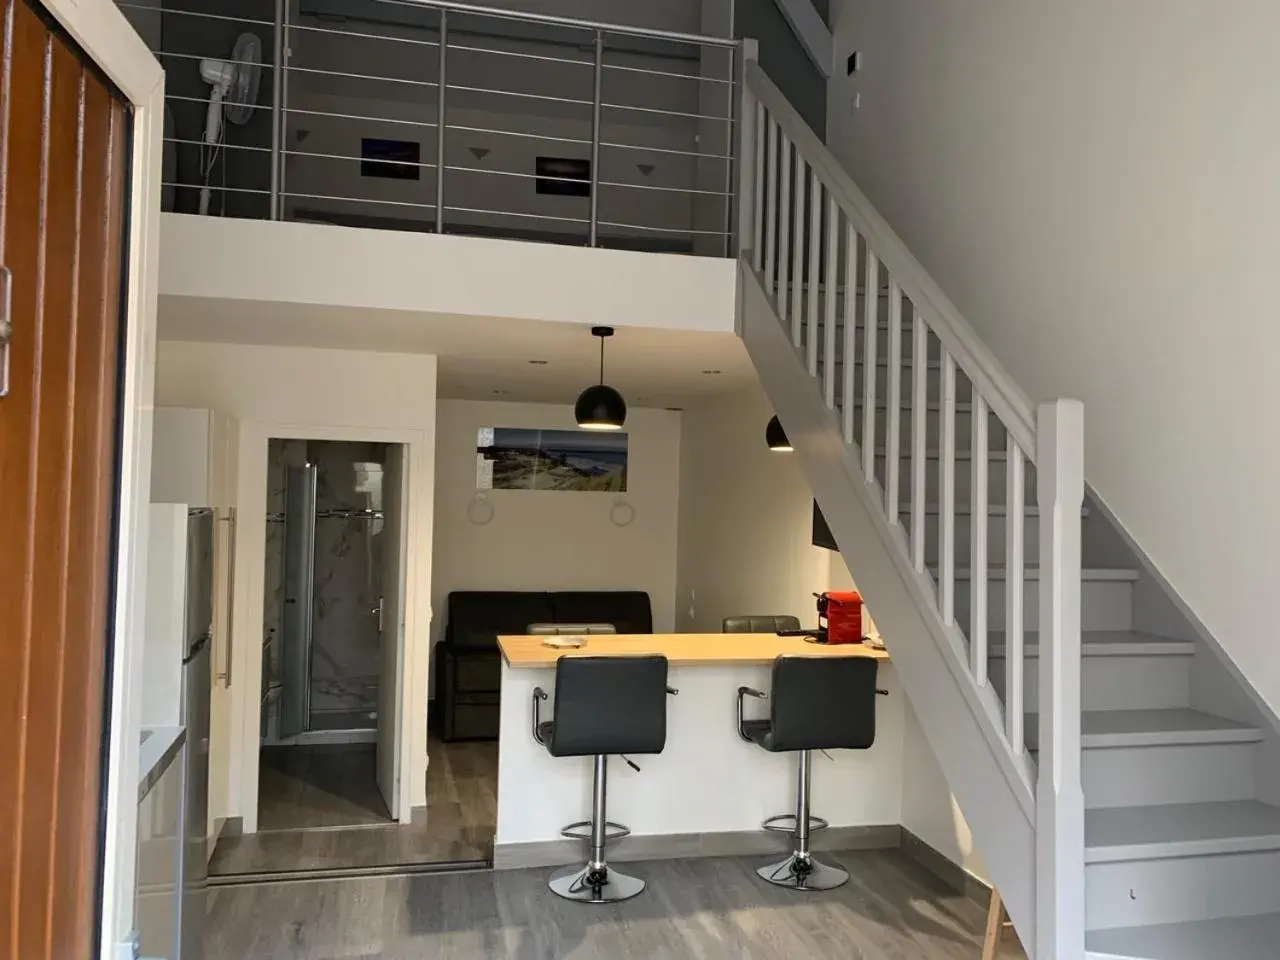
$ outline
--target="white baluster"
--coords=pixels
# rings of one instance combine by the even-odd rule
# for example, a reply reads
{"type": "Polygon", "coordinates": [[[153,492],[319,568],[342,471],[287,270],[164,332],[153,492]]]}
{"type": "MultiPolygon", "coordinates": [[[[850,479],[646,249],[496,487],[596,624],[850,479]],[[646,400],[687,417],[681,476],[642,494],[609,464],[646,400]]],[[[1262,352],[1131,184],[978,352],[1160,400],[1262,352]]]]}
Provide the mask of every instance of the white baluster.
{"type": "Polygon", "coordinates": [[[986,402],[975,390],[971,390],[972,409],[971,442],[971,468],[972,472],[971,497],[971,592],[970,665],[972,673],[979,686],[985,686],[988,681],[988,410],[986,402]]]}
{"type": "MultiPolygon", "coordinates": [[[[876,395],[879,272],[879,261],[868,245],[866,252],[866,261],[864,291],[864,349],[862,361],[864,384],[862,452],[862,465],[864,476],[868,482],[874,484],[875,478],[874,467],[875,463],[877,399],[876,395]]],[[[893,406],[894,398],[888,398],[887,408],[893,406]]]]}
{"type": "Polygon", "coordinates": [[[775,297],[776,301],[775,305],[784,330],[789,329],[788,322],[789,290],[788,275],[790,261],[791,221],[793,214],[791,203],[791,163],[792,145],[786,135],[782,133],[780,145],[779,204],[778,253],[778,277],[775,297]]]}
{"type": "Polygon", "coordinates": [[[890,524],[895,525],[899,524],[899,503],[901,388],[902,294],[897,282],[890,279],[889,290],[887,360],[887,393],[889,404],[888,408],[885,450],[886,464],[886,512],[890,524]]]}
{"type": "Polygon", "coordinates": [[[777,229],[778,222],[779,142],[781,136],[780,127],[771,115],[768,120],[768,149],[765,212],[764,261],[764,277],[766,290],[777,299],[776,277],[777,229]]]}
{"type": "Polygon", "coordinates": [[[810,376],[816,378],[818,371],[818,334],[819,294],[821,287],[819,280],[819,262],[821,246],[822,188],[816,171],[811,171],[809,191],[809,255],[806,285],[807,307],[807,363],[810,376]]]}
{"type": "Polygon", "coordinates": [[[914,311],[912,358],[912,447],[911,550],[913,566],[918,573],[925,571],[926,468],[928,345],[928,331],[917,306],[914,311]]]}
{"type": "Polygon", "coordinates": [[[1083,457],[1083,407],[1078,401],[1062,399],[1037,407],[1037,490],[1040,515],[1039,706],[1040,727],[1036,811],[1036,956],[1073,960],[1084,957],[1084,808],[1081,775],[1081,511],[1084,492],[1083,457]]]}
{"type": "Polygon", "coordinates": [[[955,559],[955,463],[956,441],[956,367],[954,359],[944,347],[942,351],[943,368],[942,375],[939,481],[941,503],[939,517],[939,566],[938,583],[940,612],[945,625],[954,625],[955,559]]]}
{"type": "Polygon", "coordinates": [[[834,197],[828,193],[827,212],[827,248],[823,288],[825,292],[824,343],[824,399],[828,409],[833,409],[835,400],[836,338],[838,290],[840,210],[834,197]]]}
{"type": "Polygon", "coordinates": [[[1007,738],[1016,757],[1025,751],[1024,712],[1024,568],[1025,462],[1023,452],[1010,433],[1006,443],[1006,567],[1005,580],[1006,598],[1005,627],[1006,656],[1005,663],[1005,721],[1007,738]]]}
{"type": "Polygon", "coordinates": [[[807,164],[797,150],[796,155],[795,186],[795,200],[792,208],[793,216],[792,222],[794,235],[791,286],[791,305],[790,310],[793,344],[798,349],[802,343],[803,316],[802,311],[805,282],[803,272],[804,265],[805,217],[805,196],[807,164]]]}
{"type": "Polygon", "coordinates": [[[842,411],[845,444],[852,444],[854,437],[855,396],[856,322],[857,300],[856,295],[858,248],[858,233],[850,223],[846,231],[846,263],[844,293],[844,333],[842,411]]]}
{"type": "Polygon", "coordinates": [[[752,158],[754,174],[754,193],[752,235],[752,266],[757,273],[762,269],[764,218],[764,198],[766,169],[771,170],[771,166],[766,168],[765,159],[766,116],[764,106],[757,101],[755,107],[755,151],[752,158]]]}

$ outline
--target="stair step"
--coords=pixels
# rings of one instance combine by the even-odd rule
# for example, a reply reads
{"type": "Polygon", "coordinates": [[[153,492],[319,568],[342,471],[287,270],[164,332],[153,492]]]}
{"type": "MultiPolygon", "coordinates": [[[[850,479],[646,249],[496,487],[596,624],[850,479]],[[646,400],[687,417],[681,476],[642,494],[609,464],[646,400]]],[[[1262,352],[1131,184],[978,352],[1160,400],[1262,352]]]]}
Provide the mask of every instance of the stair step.
{"type": "Polygon", "coordinates": [[[1280,912],[1261,915],[1095,931],[1086,934],[1086,960],[1209,960],[1214,957],[1223,960],[1274,960],[1280,952],[1280,912]]]}
{"type": "Polygon", "coordinates": [[[1087,810],[1085,821],[1086,864],[1233,854],[1280,850],[1280,808],[1253,801],[1177,804],[1087,810]]]}
{"type": "MultiPolygon", "coordinates": [[[[1088,657],[1192,656],[1197,648],[1194,642],[1178,640],[1134,631],[1090,631],[1082,634],[1082,655],[1088,657]]],[[[992,658],[1003,658],[1007,653],[1002,633],[991,633],[989,637],[989,651],[992,658]]],[[[1026,632],[1024,636],[1024,658],[1039,658],[1038,632],[1026,632]]]]}
{"type": "MultiPolygon", "coordinates": [[[[1006,503],[992,503],[987,506],[988,517],[1005,517],[1008,512],[1006,503]]],[[[971,503],[956,503],[954,510],[956,516],[970,516],[973,511],[971,503]]],[[[1038,517],[1040,513],[1040,507],[1034,504],[1025,504],[1024,509],[1024,515],[1028,517],[1038,517]]],[[[939,515],[942,507],[936,503],[926,503],[925,508],[926,515],[939,515]]],[[[911,501],[904,501],[899,504],[900,513],[904,515],[909,515],[911,511],[911,501]]],[[[1081,518],[1087,518],[1091,512],[1088,506],[1081,506],[1081,518]]]]}
{"type": "MultiPolygon", "coordinates": [[[[1257,727],[1187,708],[1141,710],[1086,711],[1081,714],[1082,744],[1083,749],[1196,745],[1260,742],[1263,738],[1262,731],[1257,727]]],[[[1029,745],[1034,749],[1038,741],[1038,714],[1029,714],[1026,723],[1029,745]]]]}
{"type": "MultiPolygon", "coordinates": [[[[1191,704],[1191,672],[1195,644],[1150,636],[1131,631],[1089,631],[1082,634],[1082,710],[1088,712],[1185,708],[1191,704]]],[[[1030,678],[1024,689],[1024,710],[1034,713],[1039,709],[1040,695],[1037,664],[1040,652],[1037,632],[1025,635],[1025,675],[1030,678]]],[[[1003,633],[989,635],[989,674],[993,688],[1003,699],[1006,689],[1006,647],[1003,633]]],[[[1193,795],[1185,799],[1190,802],[1200,798],[1193,795]]]]}
{"type": "MultiPolygon", "coordinates": [[[[1136,582],[1140,575],[1137,570],[1122,568],[1083,568],[1081,572],[1081,580],[1087,582],[1136,582]]],[[[1000,582],[1007,580],[1007,569],[1001,565],[988,568],[987,577],[988,582],[1000,582]]],[[[1024,582],[1038,581],[1040,577],[1040,567],[1036,565],[1027,565],[1022,573],[1024,582]]],[[[955,570],[955,579],[959,581],[968,581],[972,579],[971,569],[962,567],[955,570]]],[[[938,571],[934,567],[930,572],[936,577],[938,571]]]]}
{"type": "MultiPolygon", "coordinates": [[[[989,449],[988,460],[992,462],[1007,462],[1007,450],[1002,447],[989,449]]],[[[957,461],[970,461],[972,457],[972,450],[968,448],[956,448],[955,457],[957,461]]],[[[925,456],[927,460],[941,460],[941,450],[931,447],[926,449],[925,456]]],[[[902,443],[899,453],[901,459],[910,459],[912,452],[908,444],[902,443]]],[[[882,459],[886,457],[887,451],[885,447],[876,447],[875,457],[882,459]]],[[[1027,460],[1025,464],[1029,470],[1034,469],[1034,464],[1027,460]]]]}

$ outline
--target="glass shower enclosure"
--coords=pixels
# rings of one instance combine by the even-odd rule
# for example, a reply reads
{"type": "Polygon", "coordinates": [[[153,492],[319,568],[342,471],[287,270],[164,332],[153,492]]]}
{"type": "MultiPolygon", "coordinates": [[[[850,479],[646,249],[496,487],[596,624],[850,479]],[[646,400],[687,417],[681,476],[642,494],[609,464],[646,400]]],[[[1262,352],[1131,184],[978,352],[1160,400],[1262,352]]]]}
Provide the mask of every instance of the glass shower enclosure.
{"type": "Polygon", "coordinates": [[[326,441],[272,441],[269,458],[269,512],[268,516],[266,608],[264,612],[264,670],[263,739],[265,743],[342,742],[372,740],[377,728],[377,701],[382,621],[382,467],[386,448],[379,444],[326,441]]]}

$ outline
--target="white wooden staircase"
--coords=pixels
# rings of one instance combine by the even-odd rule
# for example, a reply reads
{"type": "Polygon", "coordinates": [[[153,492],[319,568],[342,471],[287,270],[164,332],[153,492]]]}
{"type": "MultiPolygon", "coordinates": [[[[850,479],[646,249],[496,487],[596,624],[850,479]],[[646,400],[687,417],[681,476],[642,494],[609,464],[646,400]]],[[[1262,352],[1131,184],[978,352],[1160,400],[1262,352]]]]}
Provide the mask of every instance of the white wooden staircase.
{"type": "Polygon", "coordinates": [[[747,59],[744,70],[740,157],[740,331],[837,541],[890,646],[899,675],[1030,954],[1037,959],[1256,960],[1280,958],[1280,809],[1257,801],[1256,772],[1272,729],[1191,709],[1197,642],[1134,631],[1135,568],[1095,563],[1082,542],[1083,525],[1104,522],[1085,500],[1082,410],[1070,399],[1033,406],[757,64],[747,59]]]}

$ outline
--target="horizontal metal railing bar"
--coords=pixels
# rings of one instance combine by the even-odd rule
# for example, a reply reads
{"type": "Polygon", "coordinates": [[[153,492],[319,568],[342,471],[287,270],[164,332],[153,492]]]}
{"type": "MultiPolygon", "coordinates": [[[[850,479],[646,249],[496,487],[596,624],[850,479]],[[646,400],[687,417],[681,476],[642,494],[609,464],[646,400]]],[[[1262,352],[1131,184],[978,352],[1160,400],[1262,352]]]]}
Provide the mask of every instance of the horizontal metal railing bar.
{"type": "Polygon", "coordinates": [[[349,197],[329,195],[323,195],[291,191],[282,191],[280,196],[288,198],[331,201],[364,204],[370,203],[419,209],[436,210],[434,201],[425,202],[405,201],[372,198],[366,197],[349,197]]]}
{"type": "Polygon", "coordinates": [[[724,122],[733,123],[733,118],[725,115],[709,115],[685,112],[668,109],[619,104],[608,102],[602,102],[601,106],[604,108],[663,115],[724,122]]]}
{"type": "MultiPolygon", "coordinates": [[[[285,191],[281,195],[289,198],[363,204],[375,204],[434,210],[434,202],[401,201],[363,197],[352,197],[285,191]]],[[[588,225],[588,219],[482,208],[446,206],[445,212],[466,213],[588,225]]],[[[605,227],[682,235],[700,235],[722,237],[726,235],[723,231],[712,231],[681,227],[661,227],[601,220],[598,225],[605,227]]],[[[269,195],[272,191],[265,189],[221,186],[212,184],[207,188],[214,191],[261,195],[269,195]]],[[[170,182],[166,181],[161,186],[179,189],[200,189],[202,185],[170,182]]]]}
{"type": "Polygon", "coordinates": [[[288,25],[289,32],[302,31],[381,41],[385,41],[416,46],[439,47],[439,42],[435,40],[425,40],[382,34],[369,33],[308,25],[291,20],[288,25]]]}
{"type": "Polygon", "coordinates": [[[652,28],[638,27],[545,14],[499,9],[448,0],[375,0],[377,2],[403,6],[422,7],[500,19],[538,23],[590,30],[600,30],[611,35],[643,37],[703,46],[724,47],[737,47],[740,43],[735,39],[683,33],[652,28]]]}
{"type": "MultiPolygon", "coordinates": [[[[533,173],[468,167],[445,164],[445,170],[449,172],[461,172],[529,179],[574,183],[587,183],[582,178],[549,176],[533,173]]],[[[651,190],[656,191],[714,196],[732,196],[725,192],[703,190],[692,188],[672,187],[600,180],[598,186],[651,190]]]]}
{"type": "Polygon", "coordinates": [[[435,80],[422,80],[346,72],[310,67],[304,67],[285,65],[284,69],[285,73],[305,73],[390,83],[394,83],[433,88],[437,88],[438,84],[435,80]]]}
{"type": "Polygon", "coordinates": [[[729,79],[711,77],[695,74],[660,70],[606,63],[602,65],[604,69],[648,74],[713,83],[732,85],[736,81],[729,79]]]}
{"type": "Polygon", "coordinates": [[[645,152],[650,152],[692,157],[703,159],[710,159],[733,160],[732,155],[707,153],[652,146],[647,146],[631,144],[624,144],[601,141],[601,148],[607,148],[645,152]]]}
{"type": "Polygon", "coordinates": [[[359,156],[325,153],[310,151],[282,150],[281,155],[288,156],[340,160],[359,162],[368,162],[399,166],[410,166],[422,169],[437,169],[437,163],[426,161],[401,161],[371,160],[359,156]]]}
{"type": "Polygon", "coordinates": [[[605,227],[612,227],[650,232],[669,233],[684,235],[700,235],[720,237],[727,236],[724,230],[702,230],[680,227],[659,227],[601,220],[598,226],[605,227]]]}
{"type": "Polygon", "coordinates": [[[201,140],[187,139],[169,136],[164,136],[164,142],[205,147],[216,147],[220,150],[225,149],[269,153],[273,152],[271,147],[221,142],[215,145],[201,140]]]}
{"type": "MultiPolygon", "coordinates": [[[[584,138],[561,137],[523,132],[452,124],[446,123],[446,130],[523,138],[546,142],[588,146],[591,141],[584,138]]],[[[702,159],[733,160],[732,155],[703,153],[670,148],[602,141],[601,148],[633,151],[640,153],[654,153],[684,156],[702,159]]],[[[406,124],[431,128],[435,127],[434,121],[418,121],[381,117],[369,117],[325,111],[296,108],[287,108],[285,112],[354,120],[406,124]]],[[[207,99],[169,95],[166,99],[206,104],[207,99]]],[[[175,138],[164,138],[178,142],[203,145],[203,141],[186,141],[175,138]]],[[[240,150],[243,146],[223,141],[223,146],[240,150]]],[[[270,109],[267,105],[245,105],[250,109],[270,109]]],[[[271,148],[260,147],[252,149],[267,150],[271,148]]]]}
{"type": "Polygon", "coordinates": [[[591,139],[551,136],[549,135],[497,129],[483,128],[461,125],[457,125],[446,122],[446,130],[507,136],[548,142],[583,145],[590,146],[591,139]]]}
{"type": "MultiPolygon", "coordinates": [[[[599,185],[603,186],[632,189],[679,193],[692,195],[726,197],[734,196],[733,194],[725,191],[717,191],[692,188],[608,181],[601,180],[599,185]]],[[[715,231],[719,235],[725,231],[715,231]]]]}
{"type": "Polygon", "coordinates": [[[294,107],[286,107],[281,110],[286,114],[295,114],[326,117],[361,121],[399,124],[433,129],[438,125],[433,121],[409,120],[385,117],[369,117],[351,114],[294,107]]]}
{"type": "MultiPolygon", "coordinates": [[[[186,54],[187,53],[167,52],[162,50],[157,52],[155,56],[200,61],[207,59],[215,59],[229,64],[251,66],[258,66],[267,71],[274,70],[274,64],[267,62],[241,61],[214,55],[186,54]]],[[[207,102],[207,98],[203,99],[207,102]]]]}
{"type": "Polygon", "coordinates": [[[460,51],[472,52],[547,62],[561,63],[589,67],[594,67],[594,60],[557,57],[501,50],[484,47],[477,47],[451,42],[447,45],[449,52],[460,51]]]}
{"type": "Polygon", "coordinates": [[[232,187],[211,183],[207,185],[198,183],[189,183],[162,181],[162,187],[168,187],[187,190],[200,190],[206,188],[213,191],[266,195],[271,195],[270,189],[249,188],[241,187],[232,187]]]}
{"type": "Polygon", "coordinates": [[[454,214],[485,214],[491,216],[514,216],[523,220],[552,220],[558,223],[572,223],[589,224],[590,220],[584,216],[554,216],[550,214],[524,214],[517,210],[486,210],[482,207],[468,206],[444,206],[444,212],[454,212],[454,214]]]}
{"type": "Polygon", "coordinates": [[[584,105],[589,107],[593,105],[593,100],[587,100],[532,93],[510,91],[464,85],[447,84],[446,89],[490,95],[511,97],[584,105]]]}
{"type": "MultiPolygon", "coordinates": [[[[285,156],[338,160],[356,162],[372,162],[423,169],[437,169],[437,163],[425,161],[374,160],[356,155],[328,153],[315,151],[281,150],[281,154],[285,156]]],[[[583,179],[576,177],[565,177],[446,164],[445,171],[570,183],[583,183],[583,179]]],[[[601,180],[598,186],[720,197],[733,196],[729,192],[680,187],[601,180]]],[[[268,147],[223,142],[218,148],[271,154],[272,149],[268,147]]],[[[211,146],[202,141],[172,137],[164,137],[165,142],[196,146],[211,146]]],[[[191,184],[197,188],[201,184],[191,184]]]]}
{"type": "Polygon", "coordinates": [[[515,211],[502,211],[479,208],[455,207],[446,205],[445,212],[469,213],[551,221],[575,223],[586,225],[590,223],[588,218],[577,218],[551,215],[526,213],[515,211]]]}
{"type": "MultiPolygon", "coordinates": [[[[166,101],[186,102],[195,103],[207,106],[209,101],[208,97],[196,97],[167,93],[165,96],[166,101]]],[[[238,107],[251,110],[272,110],[271,104],[251,103],[237,105],[238,107]]]]}
{"type": "Polygon", "coordinates": [[[161,13],[165,16],[174,15],[198,17],[215,20],[236,22],[234,23],[269,27],[274,30],[275,25],[273,21],[267,21],[244,17],[214,14],[197,11],[175,9],[167,7],[162,8],[156,5],[147,5],[117,1],[117,6],[126,9],[134,9],[151,13],[161,13]]]}
{"type": "Polygon", "coordinates": [[[444,169],[448,172],[461,172],[518,178],[582,184],[588,183],[584,179],[577,177],[545,176],[534,173],[477,168],[446,164],[444,169]]]}

